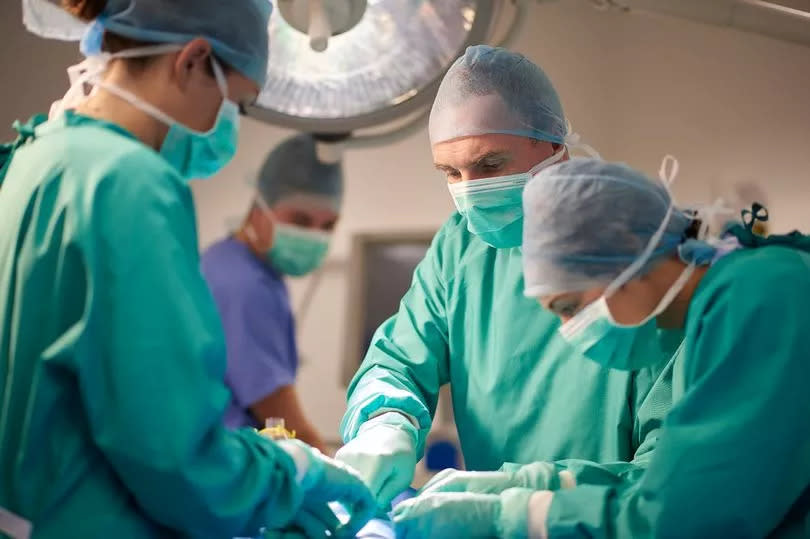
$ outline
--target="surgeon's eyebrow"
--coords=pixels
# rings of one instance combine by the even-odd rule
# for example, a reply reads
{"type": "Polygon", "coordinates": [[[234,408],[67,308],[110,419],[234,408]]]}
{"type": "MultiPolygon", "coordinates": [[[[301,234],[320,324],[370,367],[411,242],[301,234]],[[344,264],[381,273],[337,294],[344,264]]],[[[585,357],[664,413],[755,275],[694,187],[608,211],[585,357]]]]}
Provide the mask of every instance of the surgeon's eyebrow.
{"type": "Polygon", "coordinates": [[[447,173],[452,172],[456,172],[455,168],[451,166],[437,163],[433,163],[436,169],[447,173]]]}
{"type": "Polygon", "coordinates": [[[498,164],[502,164],[510,160],[512,156],[510,150],[496,150],[487,152],[471,161],[466,166],[470,168],[474,167],[479,168],[485,166],[490,166],[498,164]]]}
{"type": "MultiPolygon", "coordinates": [[[[503,163],[510,160],[512,156],[509,150],[503,149],[505,150],[497,150],[489,151],[473,158],[468,161],[461,166],[461,169],[470,169],[474,167],[478,168],[484,166],[503,163]]],[[[446,172],[453,172],[458,170],[456,167],[440,163],[433,163],[436,169],[446,172]]]]}

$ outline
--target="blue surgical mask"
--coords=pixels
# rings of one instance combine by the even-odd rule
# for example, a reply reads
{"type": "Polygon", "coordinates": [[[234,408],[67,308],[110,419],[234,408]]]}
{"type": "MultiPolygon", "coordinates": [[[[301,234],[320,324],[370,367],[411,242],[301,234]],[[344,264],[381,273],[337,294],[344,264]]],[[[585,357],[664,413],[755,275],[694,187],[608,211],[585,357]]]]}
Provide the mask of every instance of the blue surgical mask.
{"type": "Polygon", "coordinates": [[[82,63],[67,69],[71,79],[71,88],[62,100],[53,105],[51,115],[57,114],[66,108],[74,107],[86,98],[84,91],[85,84],[98,86],[126,101],[140,110],[169,126],[169,130],[160,148],[160,153],[177,171],[186,180],[208,178],[222,169],[234,155],[237,147],[239,127],[239,107],[229,99],[226,80],[222,68],[212,55],[210,59],[218,87],[223,97],[214,126],[206,132],[195,131],[181,124],[159,109],[126,89],[102,80],[101,76],[111,59],[141,57],[170,53],[182,49],[182,45],[157,45],[137,48],[113,54],[105,54],[89,57],[82,63]]]}
{"type": "Polygon", "coordinates": [[[328,233],[280,223],[274,223],[274,240],[271,248],[266,254],[266,260],[275,270],[282,274],[292,276],[302,276],[315,270],[321,265],[327,253],[331,236],[328,233]]]}
{"type": "Polygon", "coordinates": [[[566,151],[564,147],[555,154],[533,167],[529,172],[483,179],[466,181],[449,184],[448,187],[460,214],[466,218],[468,230],[490,245],[496,248],[509,248],[521,246],[522,240],[523,218],[522,193],[525,186],[532,177],[541,170],[556,163],[562,159],[566,151]]]}

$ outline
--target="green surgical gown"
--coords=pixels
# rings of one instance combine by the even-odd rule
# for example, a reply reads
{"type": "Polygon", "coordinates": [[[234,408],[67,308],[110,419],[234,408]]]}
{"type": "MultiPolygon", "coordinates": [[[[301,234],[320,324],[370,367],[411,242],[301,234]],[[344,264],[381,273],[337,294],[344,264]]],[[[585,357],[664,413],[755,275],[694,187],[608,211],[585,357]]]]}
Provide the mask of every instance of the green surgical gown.
{"type": "MultiPolygon", "coordinates": [[[[466,230],[466,221],[456,213],[438,232],[424,260],[416,268],[411,287],[402,300],[399,311],[376,331],[365,359],[349,388],[348,409],[342,423],[342,435],[348,442],[365,420],[382,410],[397,409],[415,418],[419,426],[419,450],[420,454],[434,414],[440,386],[450,383],[455,418],[467,470],[497,470],[504,462],[523,463],[573,458],[602,462],[629,461],[654,445],[655,433],[671,402],[670,379],[651,369],[631,373],[605,369],[581,357],[558,333],[559,319],[524,296],[520,249],[493,249],[466,230]]],[[[670,357],[680,341],[681,333],[666,350],[657,349],[663,357],[670,357]]]]}
{"type": "Polygon", "coordinates": [[[164,159],[116,126],[70,113],[36,127],[36,135],[15,151],[0,193],[0,496],[0,505],[33,522],[34,538],[147,538],[184,535],[219,538],[257,534],[261,526],[278,527],[290,521],[303,496],[295,481],[295,464],[281,449],[250,430],[227,431],[221,421],[230,396],[223,382],[225,367],[224,338],[213,301],[199,270],[195,216],[190,190],[164,159]]]}
{"type": "Polygon", "coordinates": [[[691,301],[688,312],[683,353],[675,360],[673,382],[674,404],[659,433],[659,440],[646,469],[637,481],[613,486],[586,486],[555,492],[546,521],[550,537],[587,537],[610,538],[641,537],[805,537],[810,536],[810,392],[807,385],[810,378],[810,254],[784,245],[739,250],[722,258],[705,274],[691,301]]]}

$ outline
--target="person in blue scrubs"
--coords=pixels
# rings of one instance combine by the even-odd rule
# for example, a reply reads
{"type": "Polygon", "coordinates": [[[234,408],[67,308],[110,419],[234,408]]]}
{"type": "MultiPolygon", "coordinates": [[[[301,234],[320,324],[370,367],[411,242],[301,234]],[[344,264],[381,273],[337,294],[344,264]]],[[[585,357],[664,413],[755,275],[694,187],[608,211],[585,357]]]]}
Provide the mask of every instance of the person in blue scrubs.
{"type": "Polygon", "coordinates": [[[269,154],[259,174],[256,197],[243,224],[235,234],[212,245],[202,256],[202,270],[215,299],[226,332],[227,358],[226,382],[233,394],[224,420],[229,427],[263,426],[266,418],[284,418],[287,429],[295,431],[298,438],[324,451],[322,439],[307,418],[294,386],[298,365],[294,315],[284,277],[305,275],[317,269],[326,255],[331,233],[338,221],[343,185],[342,165],[339,161],[325,163],[318,159],[315,140],[311,135],[303,134],[284,141],[269,154]]]}

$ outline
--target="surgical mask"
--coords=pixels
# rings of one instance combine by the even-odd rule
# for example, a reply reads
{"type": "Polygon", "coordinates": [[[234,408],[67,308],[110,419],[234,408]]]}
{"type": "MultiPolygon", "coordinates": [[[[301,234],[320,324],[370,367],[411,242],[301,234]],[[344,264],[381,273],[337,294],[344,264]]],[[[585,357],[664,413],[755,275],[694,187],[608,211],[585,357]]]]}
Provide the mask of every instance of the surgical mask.
{"type": "Polygon", "coordinates": [[[448,184],[448,188],[460,214],[466,218],[468,230],[493,247],[498,248],[509,248],[521,246],[522,240],[523,216],[522,195],[524,187],[532,177],[540,171],[562,160],[567,149],[564,145],[557,153],[533,167],[530,172],[448,184]]]}
{"type": "MultiPolygon", "coordinates": [[[[271,248],[264,253],[265,261],[274,269],[282,274],[296,277],[305,275],[317,269],[322,263],[327,253],[332,234],[325,232],[279,222],[273,218],[273,240],[271,248]]],[[[255,198],[256,204],[263,209],[266,215],[273,215],[273,212],[260,193],[255,198]]],[[[245,230],[257,246],[259,242],[258,236],[252,226],[248,225],[245,230]]]]}
{"type": "Polygon", "coordinates": [[[296,277],[305,275],[317,269],[323,262],[328,250],[331,235],[324,232],[281,223],[274,223],[274,238],[272,247],[265,255],[268,263],[277,271],[282,274],[296,277]]]}
{"type": "Polygon", "coordinates": [[[180,176],[187,180],[207,178],[217,173],[229,162],[236,152],[239,128],[239,107],[228,98],[227,84],[222,68],[213,56],[209,57],[219,90],[223,97],[214,126],[206,132],[195,131],[181,124],[156,107],[130,92],[100,79],[110,60],[117,58],[130,58],[165,54],[183,49],[181,45],[158,45],[133,49],[118,53],[93,56],[81,63],[68,69],[71,86],[64,98],[52,106],[51,115],[60,113],[67,108],[72,108],[85,99],[84,84],[102,88],[170,127],[159,152],[176,170],[180,176]]]}
{"type": "MultiPolygon", "coordinates": [[[[666,310],[688,281],[695,269],[695,263],[689,264],[665,293],[651,313],[638,323],[630,325],[621,324],[612,316],[607,301],[619,288],[635,277],[638,271],[648,262],[664,233],[673,213],[676,209],[671,196],[671,202],[663,220],[638,258],[610,283],[601,297],[588,305],[560,327],[560,334],[586,357],[606,367],[624,370],[636,370],[653,365],[662,359],[660,353],[656,353],[654,345],[656,327],[655,318],[666,310]]],[[[668,188],[677,173],[678,163],[672,156],[666,156],[660,174],[664,185],[668,188]],[[673,163],[671,171],[667,172],[667,163],[673,163]]]]}
{"type": "Polygon", "coordinates": [[[666,310],[694,272],[695,265],[690,263],[663,296],[653,311],[640,322],[631,325],[618,323],[611,314],[605,294],[585,307],[570,320],[560,327],[560,334],[586,357],[605,367],[623,370],[636,370],[654,365],[662,360],[656,334],[657,330],[655,318],[666,310]]]}

